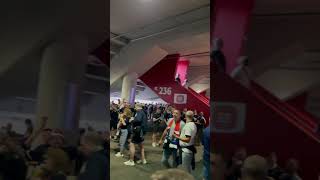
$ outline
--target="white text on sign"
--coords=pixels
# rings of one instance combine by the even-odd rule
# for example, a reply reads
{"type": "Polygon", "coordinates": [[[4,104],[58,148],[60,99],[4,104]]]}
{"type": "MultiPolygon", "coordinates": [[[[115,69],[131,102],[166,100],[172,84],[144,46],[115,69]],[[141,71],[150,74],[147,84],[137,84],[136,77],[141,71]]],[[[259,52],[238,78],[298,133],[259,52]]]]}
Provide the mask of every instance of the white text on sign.
{"type": "Polygon", "coordinates": [[[170,87],[155,87],[154,90],[160,94],[158,95],[171,95],[172,93],[172,88],[170,87]]]}

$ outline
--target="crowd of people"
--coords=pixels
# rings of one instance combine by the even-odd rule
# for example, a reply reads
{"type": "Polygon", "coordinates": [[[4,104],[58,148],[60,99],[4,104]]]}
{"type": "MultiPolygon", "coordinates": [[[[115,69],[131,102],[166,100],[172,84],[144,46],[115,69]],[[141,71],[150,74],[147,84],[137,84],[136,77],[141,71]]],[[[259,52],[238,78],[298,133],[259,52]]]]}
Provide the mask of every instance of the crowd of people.
{"type": "Polygon", "coordinates": [[[284,168],[279,165],[277,160],[277,156],[275,152],[270,153],[267,157],[265,157],[258,155],[254,155],[248,156],[245,148],[239,148],[230,158],[226,158],[222,153],[216,153],[212,155],[213,173],[213,178],[219,180],[301,180],[301,179],[298,173],[299,169],[299,162],[295,159],[289,159],[286,164],[284,168]]]}
{"type": "Polygon", "coordinates": [[[69,143],[65,131],[58,129],[51,129],[47,127],[48,117],[42,117],[38,127],[36,129],[30,119],[25,120],[26,130],[24,134],[19,134],[14,131],[13,125],[9,123],[1,128],[0,133],[0,180],[65,180],[68,178],[83,180],[93,179],[98,180],[106,180],[108,176],[109,164],[109,133],[94,131],[93,128],[80,129],[77,140],[71,139],[69,143]]]}
{"type": "Polygon", "coordinates": [[[124,165],[131,166],[135,166],[136,163],[143,164],[147,164],[148,163],[145,157],[144,147],[144,143],[147,133],[152,134],[152,147],[157,148],[162,147],[163,154],[161,160],[159,160],[164,167],[170,169],[180,167],[190,174],[191,174],[195,168],[195,154],[198,152],[196,146],[201,146],[201,141],[204,148],[204,170],[203,175],[204,179],[209,179],[210,134],[210,129],[206,127],[207,122],[202,111],[198,114],[196,110],[191,111],[186,108],[181,111],[169,105],[157,104],[146,104],[136,103],[132,106],[127,102],[118,100],[117,104],[112,101],[110,110],[111,118],[111,138],[115,140],[119,139],[120,151],[114,155],[117,157],[123,157],[127,147],[129,146],[129,160],[124,162],[124,165]],[[135,160],[135,147],[140,146],[140,158],[135,160]],[[173,161],[169,162],[170,157],[173,161]]]}

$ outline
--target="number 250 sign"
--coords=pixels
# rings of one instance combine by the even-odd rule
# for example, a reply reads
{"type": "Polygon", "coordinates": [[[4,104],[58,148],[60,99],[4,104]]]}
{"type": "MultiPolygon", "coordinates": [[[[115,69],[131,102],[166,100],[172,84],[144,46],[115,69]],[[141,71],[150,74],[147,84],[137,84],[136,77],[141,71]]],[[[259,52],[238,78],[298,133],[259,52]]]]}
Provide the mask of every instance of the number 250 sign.
{"type": "Polygon", "coordinates": [[[172,91],[170,90],[173,88],[169,87],[156,87],[153,89],[161,95],[171,95],[172,91]]]}

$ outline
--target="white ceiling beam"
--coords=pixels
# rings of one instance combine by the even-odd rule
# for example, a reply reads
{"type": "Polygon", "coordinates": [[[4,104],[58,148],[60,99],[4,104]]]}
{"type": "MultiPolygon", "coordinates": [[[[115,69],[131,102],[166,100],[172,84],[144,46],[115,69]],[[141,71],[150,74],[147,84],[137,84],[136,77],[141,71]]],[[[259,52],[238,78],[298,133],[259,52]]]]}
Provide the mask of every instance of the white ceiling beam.
{"type": "Polygon", "coordinates": [[[121,40],[115,39],[111,39],[111,43],[112,42],[119,45],[124,46],[128,44],[128,43],[125,42],[121,40]]]}

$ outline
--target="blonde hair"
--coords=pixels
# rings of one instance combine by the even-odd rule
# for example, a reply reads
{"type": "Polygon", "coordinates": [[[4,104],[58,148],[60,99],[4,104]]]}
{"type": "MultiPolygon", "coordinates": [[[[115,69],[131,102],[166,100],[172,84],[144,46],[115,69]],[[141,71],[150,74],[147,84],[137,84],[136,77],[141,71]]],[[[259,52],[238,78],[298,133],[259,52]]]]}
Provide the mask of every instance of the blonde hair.
{"type": "Polygon", "coordinates": [[[195,180],[193,176],[182,170],[178,169],[170,169],[166,170],[161,170],[157,171],[153,174],[151,176],[151,180],[195,180]]]}
{"type": "Polygon", "coordinates": [[[49,148],[46,155],[48,159],[51,159],[53,163],[53,168],[55,169],[51,169],[55,172],[63,172],[65,173],[69,171],[71,167],[71,163],[69,158],[65,151],[61,150],[63,149],[55,148],[49,148]]]}
{"type": "Polygon", "coordinates": [[[57,148],[53,148],[49,147],[47,152],[46,154],[46,158],[52,162],[52,166],[50,168],[52,169],[48,169],[49,167],[44,166],[40,166],[35,169],[32,173],[31,177],[29,178],[34,179],[43,178],[49,176],[50,174],[61,173],[68,174],[71,170],[71,162],[67,154],[61,149],[57,148]]]}
{"type": "Polygon", "coordinates": [[[123,114],[124,118],[130,117],[129,118],[132,116],[132,112],[130,108],[125,108],[123,112],[123,114]]]}

